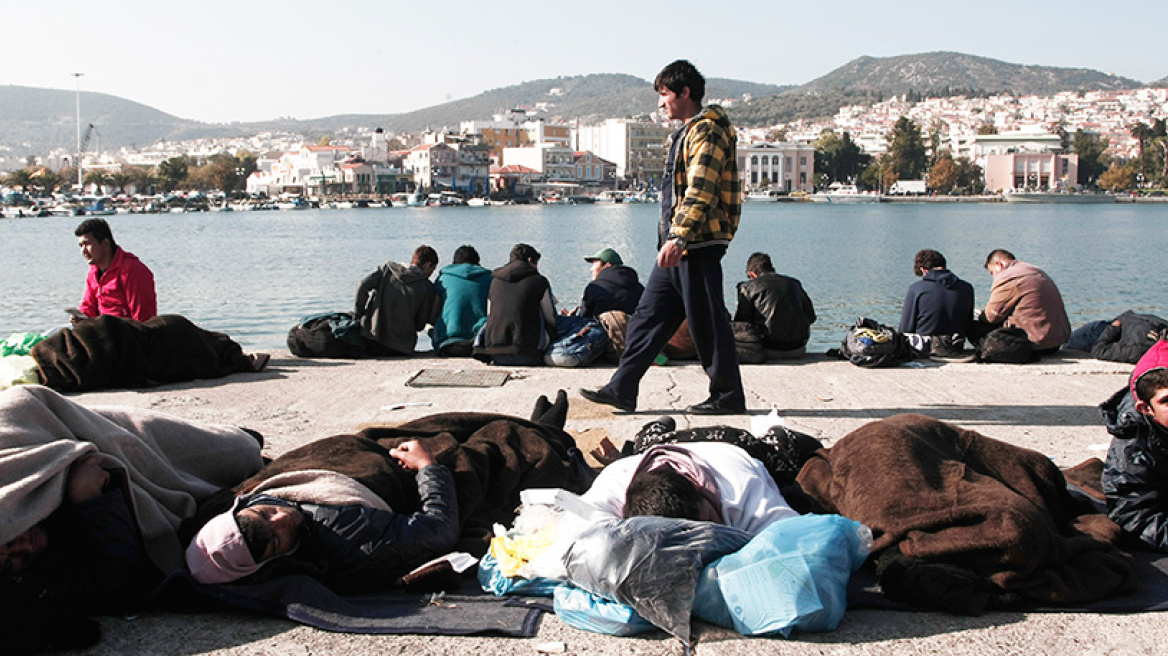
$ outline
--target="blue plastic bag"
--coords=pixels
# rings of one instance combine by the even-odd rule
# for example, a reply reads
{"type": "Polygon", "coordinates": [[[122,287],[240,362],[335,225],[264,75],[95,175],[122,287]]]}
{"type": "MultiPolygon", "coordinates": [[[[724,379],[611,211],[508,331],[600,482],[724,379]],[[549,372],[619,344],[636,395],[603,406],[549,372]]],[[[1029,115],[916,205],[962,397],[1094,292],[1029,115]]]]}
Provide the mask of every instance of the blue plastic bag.
{"type": "Polygon", "coordinates": [[[563,582],[545,578],[539,578],[527,579],[519,577],[506,577],[499,572],[497,559],[488,553],[483,556],[479,562],[477,576],[482,589],[497,596],[510,595],[550,597],[556,587],[563,582]]]}
{"type": "Polygon", "coordinates": [[[733,629],[744,635],[780,634],[787,638],[794,629],[810,632],[834,631],[842,620],[847,605],[846,592],[851,574],[860,567],[871,551],[871,531],[861,524],[838,515],[805,515],[776,522],[757,535],[739,551],[716,560],[704,569],[698,580],[693,613],[706,621],[733,629]]]}
{"type": "Polygon", "coordinates": [[[567,584],[561,584],[553,591],[554,609],[557,617],[566,624],[575,628],[593,632],[619,636],[629,636],[647,632],[657,629],[654,625],[641,617],[632,607],[612,601],[567,584]]]}

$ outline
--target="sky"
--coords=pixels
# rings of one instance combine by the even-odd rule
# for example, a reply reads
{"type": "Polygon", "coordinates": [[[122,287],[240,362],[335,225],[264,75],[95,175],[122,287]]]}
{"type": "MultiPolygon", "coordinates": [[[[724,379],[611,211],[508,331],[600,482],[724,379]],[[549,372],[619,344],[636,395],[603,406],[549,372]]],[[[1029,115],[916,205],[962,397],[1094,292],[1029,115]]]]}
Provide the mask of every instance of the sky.
{"type": "Polygon", "coordinates": [[[775,84],[804,84],[860,56],[884,57],[947,50],[1023,64],[1094,69],[1146,82],[1168,76],[1168,41],[1162,34],[1168,19],[1168,3],[1040,2],[1020,0],[865,2],[745,2],[738,0],[523,2],[356,0],[325,2],[251,0],[175,2],[53,0],[49,7],[30,2],[8,3],[0,10],[6,54],[0,84],[88,91],[117,95],[184,118],[208,122],[256,121],[284,117],[306,119],[346,113],[383,114],[405,112],[532,80],[597,73],[623,73],[650,80],[672,59],[688,58],[707,76],[775,84]]]}

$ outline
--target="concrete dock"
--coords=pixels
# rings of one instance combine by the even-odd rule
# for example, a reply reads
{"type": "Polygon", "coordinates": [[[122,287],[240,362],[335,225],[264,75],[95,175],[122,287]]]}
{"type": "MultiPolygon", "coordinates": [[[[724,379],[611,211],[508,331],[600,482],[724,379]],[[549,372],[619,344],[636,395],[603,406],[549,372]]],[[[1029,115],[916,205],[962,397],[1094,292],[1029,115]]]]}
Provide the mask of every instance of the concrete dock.
{"type": "MultiPolygon", "coordinates": [[[[722,423],[749,429],[751,418],[777,408],[792,426],[830,443],[868,421],[904,412],[921,412],[1048,455],[1060,466],[1071,466],[1091,457],[1104,457],[1109,441],[1096,406],[1126,382],[1132,366],[1067,355],[1024,366],[921,362],[892,369],[868,370],[813,354],[799,360],[742,367],[751,415],[724,417],[687,417],[681,409],[706,398],[707,378],[695,362],[653,367],[643,381],[637,413],[624,413],[583,400],[575,390],[602,386],[613,372],[610,365],[582,369],[496,368],[461,359],[304,360],[277,351],[265,372],[144,390],[95,392],[72,397],[84,405],[122,405],[145,407],[191,419],[244,426],[260,431],[267,438],[266,454],[272,456],[318,438],[354,430],[368,424],[395,424],[436,412],[487,411],[528,417],[538,395],[568,389],[571,405],[566,428],[587,452],[606,436],[618,445],[646,422],[664,413],[676,417],[679,427],[722,423]],[[509,381],[498,387],[410,387],[405,382],[421,370],[445,372],[456,381],[484,372],[509,371],[509,381]]],[[[1007,654],[1114,655],[1163,653],[1168,640],[1168,613],[1113,614],[992,612],[976,618],[924,612],[851,611],[835,633],[794,635],[791,640],[742,637],[731,631],[695,620],[696,653],[703,656],[749,654],[860,654],[873,655],[950,654],[1007,654]]],[[[190,615],[151,613],[133,619],[103,618],[103,640],[88,654],[537,654],[548,643],[568,654],[680,654],[679,643],[660,632],[639,638],[618,638],[574,630],[547,613],[534,639],[332,634],[282,620],[239,613],[190,615]]]]}

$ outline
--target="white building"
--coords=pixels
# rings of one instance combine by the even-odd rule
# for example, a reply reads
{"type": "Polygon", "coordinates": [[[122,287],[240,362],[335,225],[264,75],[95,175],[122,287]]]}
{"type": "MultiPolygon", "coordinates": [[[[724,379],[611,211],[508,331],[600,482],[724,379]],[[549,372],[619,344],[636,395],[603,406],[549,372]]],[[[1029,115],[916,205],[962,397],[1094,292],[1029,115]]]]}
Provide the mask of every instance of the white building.
{"type": "Polygon", "coordinates": [[[590,151],[615,165],[617,177],[628,181],[634,185],[659,185],[667,155],[666,142],[671,131],[668,127],[652,123],[627,119],[608,119],[602,124],[590,126],[581,126],[576,129],[575,146],[576,151],[590,151]]]}
{"type": "Polygon", "coordinates": [[[743,187],[747,191],[763,188],[777,189],[788,192],[797,191],[812,192],[814,183],[814,146],[791,142],[762,142],[748,144],[738,143],[737,154],[740,175],[743,187]]]}
{"type": "Polygon", "coordinates": [[[576,181],[575,150],[549,142],[535,146],[529,147],[505,148],[503,152],[504,166],[519,165],[539,172],[546,183],[576,181]]]}

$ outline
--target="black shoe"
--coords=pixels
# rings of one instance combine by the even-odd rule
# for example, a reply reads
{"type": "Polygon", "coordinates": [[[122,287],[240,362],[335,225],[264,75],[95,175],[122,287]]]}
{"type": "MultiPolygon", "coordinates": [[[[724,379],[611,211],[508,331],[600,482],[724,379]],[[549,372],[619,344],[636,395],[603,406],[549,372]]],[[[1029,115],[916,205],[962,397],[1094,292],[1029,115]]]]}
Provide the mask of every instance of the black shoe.
{"type": "Polygon", "coordinates": [[[685,411],[687,414],[706,415],[719,415],[746,414],[746,409],[745,404],[736,404],[726,401],[719,401],[711,399],[707,400],[697,404],[689,406],[685,411]]]}
{"type": "Polygon", "coordinates": [[[580,388],[579,392],[582,397],[594,403],[602,404],[612,406],[627,412],[635,412],[635,402],[629,402],[617,397],[603,388],[595,390],[591,390],[580,388]]]}

